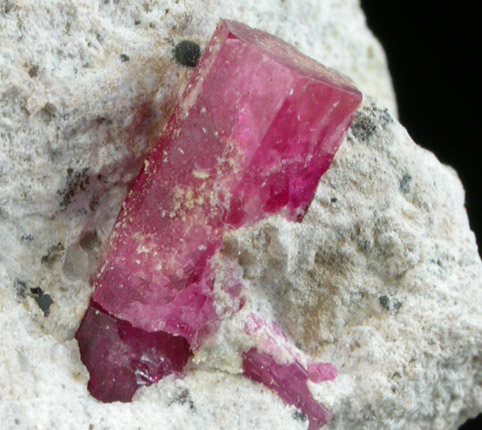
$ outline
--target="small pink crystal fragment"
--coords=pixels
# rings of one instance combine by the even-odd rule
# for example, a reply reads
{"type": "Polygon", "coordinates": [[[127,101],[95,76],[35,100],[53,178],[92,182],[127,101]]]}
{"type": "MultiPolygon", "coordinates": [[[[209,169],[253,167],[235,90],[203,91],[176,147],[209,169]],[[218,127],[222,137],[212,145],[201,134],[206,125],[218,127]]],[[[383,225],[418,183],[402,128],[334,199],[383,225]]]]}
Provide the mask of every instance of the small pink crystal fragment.
{"type": "Polygon", "coordinates": [[[263,384],[277,392],[282,399],[300,409],[309,418],[309,430],[317,430],[331,419],[332,413],[314,399],[307,385],[308,380],[317,383],[335,379],[338,373],[335,367],[328,363],[310,362],[309,358],[295,347],[276,324],[267,322],[255,314],[250,314],[245,324],[244,332],[256,339],[257,343],[256,347],[243,354],[243,367],[245,375],[254,380],[263,384]]]}
{"type": "Polygon", "coordinates": [[[308,378],[311,382],[318,383],[328,381],[332,381],[338,376],[338,372],[336,368],[332,365],[328,363],[311,363],[307,369],[308,374],[308,378]]]}
{"type": "Polygon", "coordinates": [[[158,143],[145,161],[143,169],[131,188],[112,232],[104,263],[93,281],[95,291],[90,308],[76,336],[79,341],[82,359],[91,373],[90,391],[110,392],[102,398],[128,400],[133,395],[131,382],[126,389],[121,378],[132,379],[138,368],[123,355],[144,349],[143,338],[165,332],[178,345],[180,361],[161,370],[149,369],[150,381],[180,368],[190,347],[195,350],[208,337],[216,332],[220,318],[216,312],[213,290],[216,255],[221,249],[223,234],[230,230],[253,224],[273,214],[279,214],[292,221],[301,221],[312,200],[321,176],[327,169],[351,122],[353,114],[361,100],[361,95],[348,80],[303,55],[280,39],[232,21],[222,21],[210,41],[158,143]],[[132,327],[129,337],[110,336],[104,331],[125,325],[132,327]],[[102,376],[110,366],[117,369],[130,367],[130,373],[118,370],[114,382],[105,383],[109,376],[102,376]],[[105,352],[100,363],[90,342],[105,352]]]}
{"type": "Polygon", "coordinates": [[[243,354],[243,366],[245,375],[255,381],[260,382],[278,393],[279,396],[286,402],[296,407],[304,413],[309,419],[309,430],[317,430],[328,422],[332,417],[332,412],[327,409],[316,401],[313,397],[307,386],[308,374],[305,368],[297,361],[290,364],[277,364],[272,356],[265,353],[260,353],[257,349],[253,348],[243,354]]]}

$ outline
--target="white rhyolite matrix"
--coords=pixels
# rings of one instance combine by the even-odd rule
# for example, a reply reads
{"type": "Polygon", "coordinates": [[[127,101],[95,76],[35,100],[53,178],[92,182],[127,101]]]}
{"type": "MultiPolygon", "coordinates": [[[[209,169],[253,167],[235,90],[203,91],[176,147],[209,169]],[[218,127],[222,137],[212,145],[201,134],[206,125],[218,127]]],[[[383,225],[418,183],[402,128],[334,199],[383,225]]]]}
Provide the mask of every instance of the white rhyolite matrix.
{"type": "Polygon", "coordinates": [[[306,429],[309,422],[265,387],[241,376],[238,350],[244,340],[240,335],[246,314],[253,310],[280,325],[298,347],[317,360],[333,363],[341,374],[335,381],[310,386],[317,399],[333,410],[335,417],[325,428],[333,429],[453,429],[482,409],[482,266],[464,207],[464,191],[454,171],[440,164],[432,154],[415,145],[396,118],[396,106],[383,52],[367,28],[356,0],[140,1],[76,1],[0,1],[0,421],[2,430],[127,429],[306,429]],[[216,344],[199,352],[184,379],[167,378],[138,392],[131,403],[100,404],[87,391],[88,372],[82,365],[74,335],[92,292],[88,281],[123,200],[128,181],[136,175],[140,161],[154,143],[191,71],[175,62],[172,47],[185,38],[205,46],[221,17],[235,19],[282,37],[313,58],[350,76],[365,94],[365,100],[329,171],[322,178],[315,200],[301,225],[276,217],[225,237],[224,257],[237,265],[249,286],[247,306],[221,327],[216,344]]]}

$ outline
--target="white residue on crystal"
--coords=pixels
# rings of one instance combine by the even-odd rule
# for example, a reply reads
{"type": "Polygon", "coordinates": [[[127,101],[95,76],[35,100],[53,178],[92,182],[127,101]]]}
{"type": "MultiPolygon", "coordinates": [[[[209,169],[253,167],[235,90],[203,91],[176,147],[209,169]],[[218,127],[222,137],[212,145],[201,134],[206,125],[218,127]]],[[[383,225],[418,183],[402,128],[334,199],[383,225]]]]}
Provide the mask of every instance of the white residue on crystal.
{"type": "Polygon", "coordinates": [[[146,254],[150,252],[151,252],[152,249],[147,247],[146,245],[139,245],[136,251],[137,251],[137,254],[146,254]]]}
{"type": "Polygon", "coordinates": [[[210,177],[210,174],[206,172],[199,170],[193,170],[192,174],[195,178],[200,179],[206,179],[210,177]]]}

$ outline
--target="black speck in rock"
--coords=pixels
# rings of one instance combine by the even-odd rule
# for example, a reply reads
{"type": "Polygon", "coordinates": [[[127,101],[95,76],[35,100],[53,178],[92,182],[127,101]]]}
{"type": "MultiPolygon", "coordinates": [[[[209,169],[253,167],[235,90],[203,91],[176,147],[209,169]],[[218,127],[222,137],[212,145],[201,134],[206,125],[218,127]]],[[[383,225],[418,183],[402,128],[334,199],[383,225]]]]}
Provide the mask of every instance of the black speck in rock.
{"type": "Polygon", "coordinates": [[[379,298],[380,305],[386,310],[390,310],[390,299],[385,295],[381,296],[379,298]]]}
{"type": "Polygon", "coordinates": [[[173,403],[178,403],[182,405],[188,405],[191,410],[195,410],[194,402],[193,401],[191,397],[190,392],[187,388],[183,388],[177,393],[169,404],[170,405],[173,403]]]}
{"type": "Polygon", "coordinates": [[[355,116],[354,120],[351,126],[352,133],[359,141],[366,142],[371,138],[376,131],[376,125],[370,117],[362,112],[358,112],[355,116]]]}
{"type": "Polygon", "coordinates": [[[39,287],[34,287],[36,288],[31,288],[30,291],[33,297],[46,317],[49,315],[50,311],[50,307],[53,302],[49,294],[45,294],[41,288],[39,287]]]}
{"type": "Polygon", "coordinates": [[[80,243],[81,248],[85,250],[90,251],[99,247],[100,245],[100,241],[98,237],[98,235],[96,231],[86,231],[88,232],[84,233],[79,243],[80,243]]]}
{"type": "Polygon", "coordinates": [[[370,249],[371,243],[369,240],[364,240],[362,244],[362,247],[363,251],[367,252],[370,249]]]}
{"type": "Polygon", "coordinates": [[[15,298],[17,302],[21,302],[25,297],[26,287],[26,282],[23,281],[17,278],[14,282],[14,286],[15,298]]]}
{"type": "Polygon", "coordinates": [[[55,245],[52,246],[48,249],[46,254],[44,254],[41,258],[41,263],[46,265],[50,268],[58,261],[60,260],[63,250],[64,252],[64,247],[62,243],[61,244],[60,242],[55,245]]]}
{"type": "Polygon", "coordinates": [[[359,142],[369,142],[374,135],[380,132],[394,121],[389,112],[388,109],[379,107],[373,104],[362,108],[355,114],[351,129],[353,135],[359,142]]]}
{"type": "Polygon", "coordinates": [[[293,418],[300,421],[305,422],[307,420],[307,416],[302,411],[298,410],[296,410],[293,415],[293,418]]]}
{"type": "Polygon", "coordinates": [[[119,55],[121,62],[128,62],[130,59],[130,57],[124,53],[119,55]]]}
{"type": "Polygon", "coordinates": [[[70,204],[73,200],[76,194],[80,191],[85,191],[90,179],[88,175],[88,168],[84,168],[75,172],[73,168],[67,168],[67,175],[64,188],[57,191],[57,194],[61,196],[60,207],[62,209],[66,209],[70,204]]]}
{"type": "Polygon", "coordinates": [[[40,119],[47,125],[49,125],[53,117],[55,117],[55,107],[51,104],[47,103],[43,108],[39,110],[38,114],[40,119]]]}
{"type": "Polygon", "coordinates": [[[335,197],[333,197],[330,199],[331,203],[335,203],[339,200],[335,197]]]}
{"type": "Polygon", "coordinates": [[[32,78],[37,77],[39,69],[40,68],[36,65],[31,65],[33,66],[30,66],[27,73],[32,78]]]}
{"type": "Polygon", "coordinates": [[[198,61],[201,54],[201,50],[199,45],[192,41],[187,40],[183,40],[175,46],[174,54],[177,61],[182,65],[189,67],[195,67],[198,61]]]}

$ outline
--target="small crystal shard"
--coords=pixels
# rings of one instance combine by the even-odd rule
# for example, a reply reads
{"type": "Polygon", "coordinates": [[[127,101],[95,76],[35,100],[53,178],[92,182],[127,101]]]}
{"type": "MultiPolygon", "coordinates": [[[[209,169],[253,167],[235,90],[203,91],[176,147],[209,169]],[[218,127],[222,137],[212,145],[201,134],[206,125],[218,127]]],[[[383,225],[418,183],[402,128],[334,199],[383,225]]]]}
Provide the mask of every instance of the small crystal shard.
{"type": "Polygon", "coordinates": [[[264,353],[260,353],[254,348],[243,354],[243,366],[245,374],[254,381],[260,382],[278,393],[279,396],[286,402],[295,406],[305,414],[309,420],[309,430],[314,430],[318,429],[327,423],[332,417],[332,412],[327,409],[316,401],[313,397],[307,386],[308,376],[306,370],[296,361],[290,364],[284,365],[277,364],[271,355],[264,353]]]}
{"type": "MultiPolygon", "coordinates": [[[[90,306],[77,334],[83,360],[91,373],[90,390],[103,400],[130,400],[137,386],[154,381],[183,367],[190,353],[216,332],[220,318],[216,312],[213,285],[215,281],[215,262],[226,232],[253,224],[276,213],[292,221],[300,222],[309,207],[321,176],[329,166],[361,100],[361,95],[347,79],[306,57],[280,39],[232,21],[222,21],[211,39],[158,143],[146,160],[143,169],[130,190],[111,235],[105,261],[93,281],[95,292],[90,306]],[[149,364],[145,363],[143,352],[148,351],[149,364]],[[159,363],[166,358],[165,366],[159,363]]],[[[248,364],[246,374],[252,377],[256,364],[268,360],[277,375],[286,372],[307,374],[308,370],[295,362],[279,370],[273,356],[248,351],[245,355],[248,364]]],[[[327,419],[327,415],[319,415],[311,398],[295,405],[319,423],[327,419]]],[[[288,402],[297,388],[289,384],[279,394],[288,402]]],[[[310,393],[305,384],[299,395],[305,398],[310,393]]]]}
{"type": "Polygon", "coordinates": [[[309,430],[315,430],[326,424],[332,418],[332,413],[314,399],[307,385],[308,380],[318,383],[335,379],[338,373],[331,364],[314,362],[308,364],[309,359],[296,348],[285,336],[280,328],[273,323],[269,324],[258,316],[254,314],[250,314],[245,325],[245,332],[257,339],[257,346],[242,354],[244,374],[253,380],[262,383],[276,392],[286,402],[295,406],[309,418],[309,430]]]}

